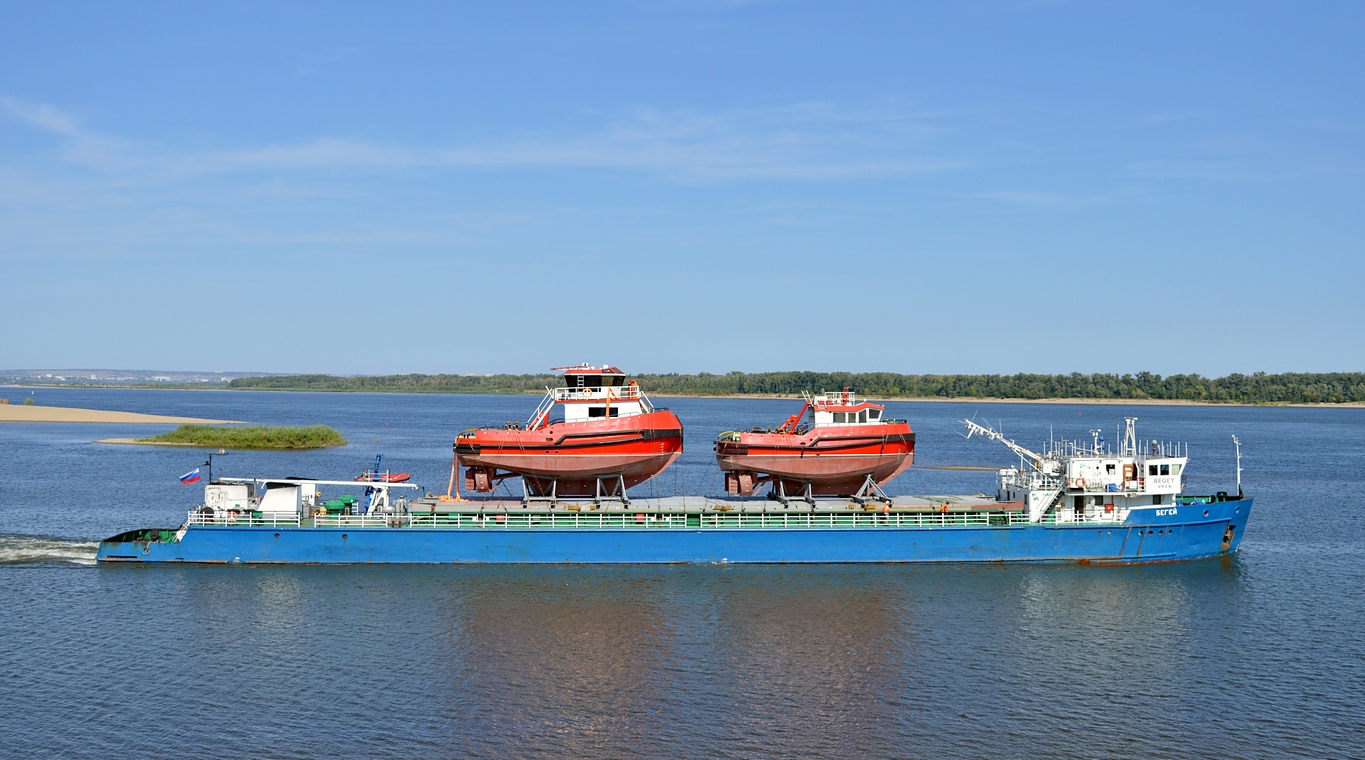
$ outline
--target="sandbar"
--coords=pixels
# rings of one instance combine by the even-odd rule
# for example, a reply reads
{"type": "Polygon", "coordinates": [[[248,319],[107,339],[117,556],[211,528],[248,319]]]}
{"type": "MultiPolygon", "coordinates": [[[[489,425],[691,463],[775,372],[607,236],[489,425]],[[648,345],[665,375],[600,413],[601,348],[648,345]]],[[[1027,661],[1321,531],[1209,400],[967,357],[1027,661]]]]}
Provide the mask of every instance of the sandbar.
{"type": "Polygon", "coordinates": [[[61,422],[84,423],[151,424],[246,424],[239,421],[156,415],[128,412],[15,404],[0,404],[0,422],[61,422]]]}

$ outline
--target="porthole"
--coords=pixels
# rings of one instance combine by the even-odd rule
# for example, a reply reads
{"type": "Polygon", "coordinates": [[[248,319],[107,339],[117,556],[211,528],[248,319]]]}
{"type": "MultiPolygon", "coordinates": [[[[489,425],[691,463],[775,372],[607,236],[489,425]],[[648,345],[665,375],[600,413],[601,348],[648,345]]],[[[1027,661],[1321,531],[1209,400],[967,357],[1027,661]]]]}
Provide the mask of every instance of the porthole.
{"type": "Polygon", "coordinates": [[[1204,510],[1203,515],[1205,518],[1209,517],[1210,514],[1208,510],[1204,510]]]}
{"type": "Polygon", "coordinates": [[[280,537],[280,534],[275,532],[274,537],[277,541],[280,537]]]}
{"type": "Polygon", "coordinates": [[[342,536],[341,536],[343,540],[347,540],[348,539],[348,535],[346,534],[342,534],[342,536]]]}

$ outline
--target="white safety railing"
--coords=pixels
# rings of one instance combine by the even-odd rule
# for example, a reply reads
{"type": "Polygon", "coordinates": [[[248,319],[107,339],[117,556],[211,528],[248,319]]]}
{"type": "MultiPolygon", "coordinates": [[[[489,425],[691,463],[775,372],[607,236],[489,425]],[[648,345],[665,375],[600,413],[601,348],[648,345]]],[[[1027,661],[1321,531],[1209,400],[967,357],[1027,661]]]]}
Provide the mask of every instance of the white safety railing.
{"type": "Polygon", "coordinates": [[[639,400],[643,395],[638,386],[632,385],[620,386],[586,387],[559,387],[551,389],[551,395],[553,399],[558,401],[579,400],[639,400]]]}
{"type": "Polygon", "coordinates": [[[296,527],[300,525],[300,517],[296,514],[278,513],[268,513],[257,515],[245,512],[228,512],[206,513],[197,510],[193,510],[188,513],[187,525],[210,526],[256,527],[296,527]]]}
{"type": "MultiPolygon", "coordinates": [[[[205,514],[195,511],[189,513],[188,525],[211,527],[413,528],[552,529],[702,528],[707,529],[780,528],[938,528],[1030,525],[1026,512],[979,511],[888,513],[873,511],[838,513],[741,513],[711,512],[696,514],[606,513],[454,513],[387,515],[331,515],[300,519],[290,515],[205,514]]],[[[1118,524],[1123,521],[1116,513],[1076,515],[1069,510],[1044,514],[1038,525],[1118,524]]]]}
{"type": "Polygon", "coordinates": [[[951,527],[1028,524],[1028,516],[1021,512],[981,512],[888,513],[874,512],[844,513],[756,513],[650,514],[646,513],[528,514],[505,513],[487,514],[457,514],[411,515],[410,526],[422,528],[554,528],[579,529],[604,528],[808,528],[875,527],[951,527]]]}

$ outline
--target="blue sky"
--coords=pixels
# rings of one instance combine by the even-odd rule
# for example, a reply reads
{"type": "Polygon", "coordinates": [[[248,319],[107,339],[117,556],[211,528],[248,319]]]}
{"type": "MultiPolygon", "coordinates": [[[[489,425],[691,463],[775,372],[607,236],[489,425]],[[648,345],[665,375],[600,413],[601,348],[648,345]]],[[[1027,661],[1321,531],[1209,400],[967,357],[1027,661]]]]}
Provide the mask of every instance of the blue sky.
{"type": "Polygon", "coordinates": [[[611,362],[635,372],[813,369],[922,373],[1331,371],[1365,369],[1365,3],[1190,3],[975,0],[953,3],[644,1],[611,3],[0,3],[0,367],[103,367],[363,373],[536,371],[569,362],[611,362]]]}

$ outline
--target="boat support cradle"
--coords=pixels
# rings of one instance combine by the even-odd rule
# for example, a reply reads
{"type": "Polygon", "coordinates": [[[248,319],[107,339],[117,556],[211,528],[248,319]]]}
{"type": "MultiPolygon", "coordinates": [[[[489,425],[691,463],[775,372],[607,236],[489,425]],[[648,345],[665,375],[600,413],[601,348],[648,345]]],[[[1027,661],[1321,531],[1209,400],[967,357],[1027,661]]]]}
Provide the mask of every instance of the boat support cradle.
{"type": "Polygon", "coordinates": [[[879,486],[869,473],[860,489],[850,498],[861,505],[865,505],[871,501],[879,501],[886,504],[891,504],[892,500],[879,486]]]}
{"type": "MultiPolygon", "coordinates": [[[[626,507],[631,504],[626,492],[623,474],[618,473],[610,475],[598,476],[595,479],[595,491],[592,503],[600,507],[604,501],[616,501],[626,507]]],[[[552,507],[558,504],[557,486],[558,479],[551,479],[551,487],[549,495],[533,495],[531,486],[523,480],[523,487],[524,495],[522,501],[523,507],[528,507],[533,502],[548,504],[552,507]]]]}
{"type": "MultiPolygon", "coordinates": [[[[770,493],[769,498],[779,501],[785,506],[790,506],[790,502],[799,501],[815,506],[812,485],[808,480],[803,482],[803,492],[797,496],[786,493],[785,482],[782,478],[773,478],[774,485],[770,493]]],[[[892,499],[882,490],[869,473],[859,489],[848,498],[860,505],[866,506],[870,502],[892,503],[892,499]]]]}

